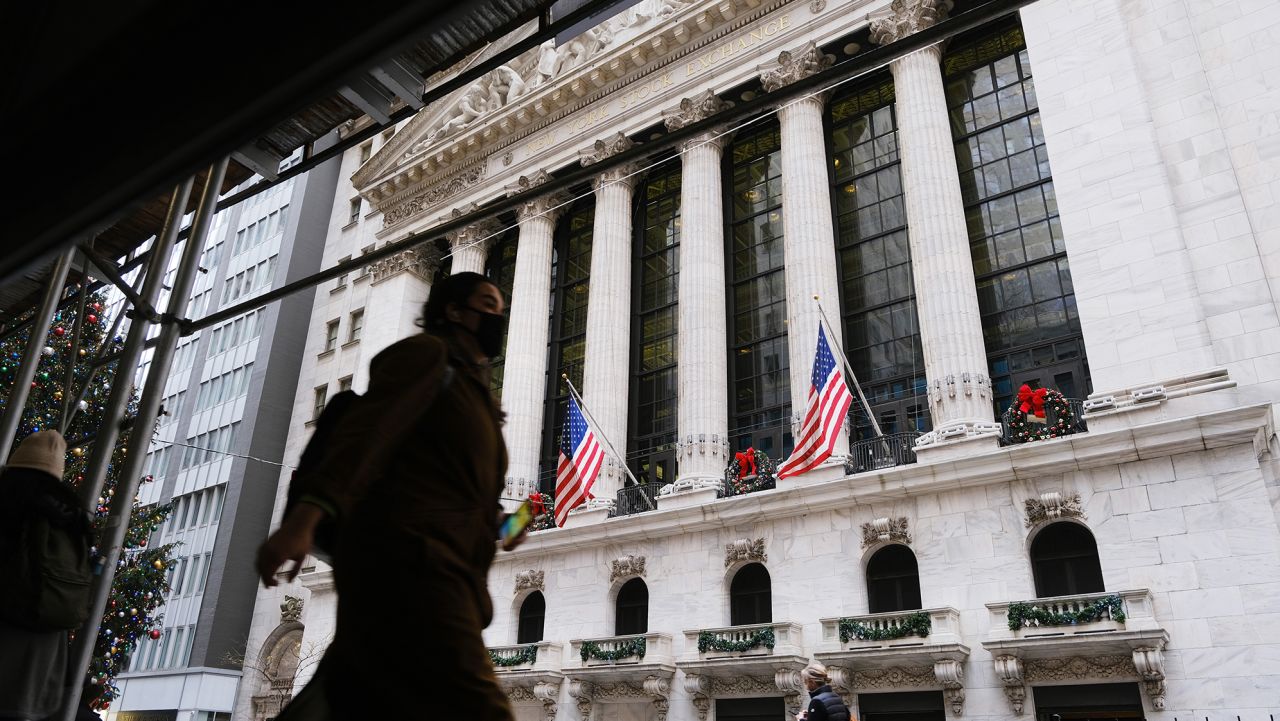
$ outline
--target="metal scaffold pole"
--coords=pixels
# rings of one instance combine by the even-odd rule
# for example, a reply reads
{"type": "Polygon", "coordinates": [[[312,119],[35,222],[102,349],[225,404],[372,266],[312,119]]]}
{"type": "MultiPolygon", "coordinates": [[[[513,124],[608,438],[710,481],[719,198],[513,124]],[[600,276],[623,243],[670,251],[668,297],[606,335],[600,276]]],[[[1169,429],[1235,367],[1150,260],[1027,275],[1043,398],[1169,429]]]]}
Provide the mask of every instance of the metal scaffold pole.
{"type": "Polygon", "coordinates": [[[6,402],[3,416],[0,420],[0,464],[7,459],[12,448],[35,375],[48,328],[57,308],[76,250],[72,248],[62,253],[51,269],[44,295],[31,328],[28,342],[16,373],[16,377],[6,402]]]}
{"type": "MultiPolygon", "coordinates": [[[[107,520],[100,552],[106,558],[100,574],[95,576],[90,614],[84,626],[78,630],[70,652],[69,665],[71,682],[66,701],[57,718],[73,721],[100,623],[110,592],[120,545],[127,527],[137,480],[131,483],[127,468],[122,471],[119,488],[107,520]]],[[[151,324],[144,314],[139,314],[131,325],[112,382],[111,392],[103,413],[103,424],[98,431],[81,489],[86,508],[94,508],[105,482],[108,463],[119,436],[121,425],[133,387],[133,376],[139,365],[151,324]]],[[[195,179],[190,177],[174,189],[162,232],[155,242],[142,285],[141,297],[153,308],[159,296],[166,269],[195,179]]],[[[134,425],[135,434],[130,445],[129,456],[145,456],[148,445],[146,433],[151,424],[142,418],[141,412],[134,425]]],[[[170,301],[179,297],[175,288],[170,301]]],[[[192,248],[189,244],[184,260],[192,248]]]]}

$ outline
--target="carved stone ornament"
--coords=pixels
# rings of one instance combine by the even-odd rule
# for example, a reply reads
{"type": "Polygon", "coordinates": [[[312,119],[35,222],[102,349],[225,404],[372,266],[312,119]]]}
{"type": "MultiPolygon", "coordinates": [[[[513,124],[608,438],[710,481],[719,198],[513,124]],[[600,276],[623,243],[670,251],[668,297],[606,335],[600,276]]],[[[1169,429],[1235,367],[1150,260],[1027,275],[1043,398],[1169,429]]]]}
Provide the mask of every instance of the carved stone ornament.
{"type": "Polygon", "coordinates": [[[698,717],[698,721],[706,721],[710,708],[710,697],[714,693],[712,679],[704,675],[692,673],[685,673],[683,681],[683,687],[686,693],[690,698],[698,717]]]}
{"type": "Polygon", "coordinates": [[[1029,683],[1072,681],[1118,678],[1131,678],[1136,674],[1131,658],[1124,655],[1106,655],[1101,656],[1037,659],[1025,661],[1025,681],[1029,683]]]}
{"type": "Polygon", "coordinates": [[[402,272],[410,272],[424,279],[430,279],[439,265],[441,253],[432,242],[423,244],[400,252],[369,264],[369,271],[373,277],[373,282],[377,283],[392,277],[402,272]]]}
{"type": "Polygon", "coordinates": [[[282,622],[299,622],[303,612],[304,603],[303,599],[286,595],[283,602],[280,606],[282,622]]]}
{"type": "Polygon", "coordinates": [[[1023,663],[1018,657],[1007,655],[994,657],[993,662],[996,676],[1001,682],[1015,715],[1022,716],[1026,693],[1023,663]]]}
{"type": "Polygon", "coordinates": [[[763,537],[752,540],[748,539],[738,539],[726,545],[725,567],[729,567],[740,561],[757,562],[767,562],[767,555],[765,551],[765,541],[763,537]]]}
{"type": "Polygon", "coordinates": [[[811,0],[809,5],[811,13],[816,14],[820,13],[826,8],[827,4],[826,0],[811,0]]]}
{"type": "Polygon", "coordinates": [[[868,523],[862,524],[862,547],[866,548],[874,544],[893,541],[908,544],[913,542],[908,530],[908,520],[905,516],[894,519],[885,517],[875,519],[868,523]]]}
{"type": "Polygon", "coordinates": [[[541,591],[545,590],[544,579],[544,571],[531,569],[518,572],[515,577],[515,591],[518,593],[524,591],[541,591]]]}
{"type": "MultiPolygon", "coordinates": [[[[496,218],[484,218],[475,222],[468,224],[457,230],[445,234],[454,249],[456,253],[457,248],[479,244],[485,250],[497,239],[497,235],[501,229],[501,225],[496,218]]],[[[466,206],[452,209],[448,214],[441,217],[441,222],[447,222],[477,211],[480,207],[475,203],[471,203],[466,206]]]]}
{"type": "Polygon", "coordinates": [[[1140,647],[1133,650],[1132,658],[1135,669],[1143,682],[1144,688],[1156,710],[1164,710],[1165,706],[1166,687],[1163,650],[1159,647],[1140,647]]]}
{"type": "Polygon", "coordinates": [[[1040,494],[1038,499],[1033,498],[1025,500],[1025,527],[1030,528],[1043,522],[1066,518],[1084,518],[1085,514],[1079,494],[1071,494],[1064,497],[1060,492],[1053,491],[1040,494]]]}
{"type": "Polygon", "coordinates": [[[944,688],[944,693],[954,715],[958,716],[962,715],[965,699],[963,666],[960,661],[952,659],[944,659],[935,662],[933,671],[937,680],[944,688]]]}
{"type": "Polygon", "coordinates": [[[691,98],[687,97],[681,99],[677,108],[663,111],[662,115],[667,129],[673,131],[704,120],[732,106],[732,103],[724,100],[708,89],[691,98]]]}
{"type": "Polygon", "coordinates": [[[739,676],[732,678],[712,677],[710,687],[711,691],[710,696],[717,697],[744,696],[772,696],[778,694],[778,689],[774,679],[759,678],[748,676],[739,676]]]}
{"type": "Polygon", "coordinates": [[[610,566],[611,570],[610,581],[611,583],[620,579],[634,576],[642,578],[645,574],[646,557],[642,556],[626,555],[611,561],[610,566]]]}
{"type": "Polygon", "coordinates": [[[892,0],[886,16],[873,19],[870,25],[870,39],[873,44],[881,45],[891,43],[937,24],[946,17],[953,4],[950,0],[892,0]]]}
{"type": "MultiPolygon", "coordinates": [[[[551,194],[538,197],[525,202],[517,208],[517,220],[522,222],[533,217],[544,216],[553,222],[566,210],[571,195],[564,192],[556,192],[551,194]]],[[[540,170],[530,176],[520,176],[516,182],[505,187],[506,196],[510,197],[537,187],[551,180],[551,176],[544,170],[540,170]]]]}
{"type": "Polygon", "coordinates": [[[581,165],[585,167],[596,164],[619,153],[626,151],[633,147],[634,143],[621,132],[617,132],[609,138],[596,140],[591,147],[579,150],[579,157],[581,165]]]}
{"type": "Polygon", "coordinates": [[[568,693],[575,702],[581,719],[590,719],[591,708],[594,692],[593,684],[584,680],[570,680],[568,687],[568,693]]]}
{"type": "Polygon", "coordinates": [[[540,681],[533,687],[533,696],[542,702],[546,721],[555,721],[558,709],[558,702],[560,690],[560,683],[545,681],[540,681]]]}
{"type": "Polygon", "coordinates": [[[910,667],[893,667],[881,669],[871,668],[856,669],[853,673],[853,687],[860,690],[868,688],[873,689],[936,688],[938,683],[933,666],[912,666],[910,667]]]}
{"type": "Polygon", "coordinates": [[[782,51],[778,58],[778,67],[762,74],[761,81],[763,88],[766,92],[773,92],[793,83],[823,71],[832,66],[835,60],[834,56],[823,52],[811,41],[799,51],[782,51]]]}
{"type": "Polygon", "coordinates": [[[513,702],[534,702],[539,700],[536,696],[531,688],[523,685],[512,685],[506,689],[506,693],[509,700],[513,702]]]}
{"type": "Polygon", "coordinates": [[[474,186],[484,178],[486,169],[485,164],[478,164],[434,185],[422,193],[383,211],[383,228],[391,227],[418,215],[474,186]]]}

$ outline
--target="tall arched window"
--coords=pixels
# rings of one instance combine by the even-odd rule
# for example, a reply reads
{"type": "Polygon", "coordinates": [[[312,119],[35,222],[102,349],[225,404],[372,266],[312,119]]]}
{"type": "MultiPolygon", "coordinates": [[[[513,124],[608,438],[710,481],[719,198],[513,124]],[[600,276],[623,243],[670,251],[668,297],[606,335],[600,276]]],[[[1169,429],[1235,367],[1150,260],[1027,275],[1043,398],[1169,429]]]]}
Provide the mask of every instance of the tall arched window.
{"type": "Polygon", "coordinates": [[[1100,592],[1105,591],[1095,539],[1086,527],[1073,522],[1058,522],[1050,525],[1041,530],[1032,543],[1030,552],[1037,597],[1041,598],[1100,592]]]}
{"type": "Polygon", "coordinates": [[[876,613],[920,609],[922,605],[917,561],[912,551],[906,546],[894,544],[878,550],[868,562],[866,573],[870,613],[876,613]]]}
{"type": "Polygon", "coordinates": [[[646,584],[640,578],[633,578],[625,583],[619,591],[616,603],[616,612],[615,635],[620,636],[647,633],[648,600],[649,596],[646,584]]]}
{"type": "Polygon", "coordinates": [[[771,580],[767,569],[758,562],[745,566],[736,573],[730,585],[730,625],[734,626],[767,623],[772,622],[771,597],[771,580]]]}
{"type": "Polygon", "coordinates": [[[541,641],[543,637],[546,606],[545,599],[541,592],[535,591],[524,600],[520,608],[517,633],[517,643],[523,644],[541,641]]]}

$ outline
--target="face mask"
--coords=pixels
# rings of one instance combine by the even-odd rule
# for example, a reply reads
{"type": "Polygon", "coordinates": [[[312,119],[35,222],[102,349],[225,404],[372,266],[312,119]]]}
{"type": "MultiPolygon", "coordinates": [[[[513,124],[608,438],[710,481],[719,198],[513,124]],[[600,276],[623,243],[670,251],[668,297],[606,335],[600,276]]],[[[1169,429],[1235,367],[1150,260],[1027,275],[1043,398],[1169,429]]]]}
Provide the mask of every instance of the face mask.
{"type": "Polygon", "coordinates": [[[474,312],[479,318],[478,326],[473,334],[481,350],[487,357],[492,358],[501,355],[507,326],[507,318],[503,315],[490,313],[466,306],[467,310],[474,312]]]}

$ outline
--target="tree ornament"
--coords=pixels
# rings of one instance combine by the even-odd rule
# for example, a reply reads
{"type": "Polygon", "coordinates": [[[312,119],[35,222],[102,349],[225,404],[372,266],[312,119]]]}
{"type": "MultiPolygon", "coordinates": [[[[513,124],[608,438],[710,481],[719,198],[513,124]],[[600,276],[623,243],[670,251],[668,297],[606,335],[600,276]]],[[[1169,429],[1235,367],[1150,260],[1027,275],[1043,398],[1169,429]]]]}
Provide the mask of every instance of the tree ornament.
{"type": "Polygon", "coordinates": [[[85,452],[82,447],[74,447],[71,452],[74,456],[78,458],[84,456],[85,452]]]}
{"type": "Polygon", "coordinates": [[[165,566],[164,562],[160,560],[155,560],[152,565],[157,570],[164,570],[165,566]]]}
{"type": "Polygon", "coordinates": [[[161,638],[162,632],[158,629],[154,629],[149,632],[149,637],[153,640],[157,640],[161,638]]]}
{"type": "Polygon", "coordinates": [[[90,323],[97,323],[98,319],[96,315],[92,314],[88,314],[85,319],[90,323]]]}
{"type": "Polygon", "coordinates": [[[80,411],[86,411],[89,407],[87,402],[83,400],[78,402],[77,406],[80,411]]]}
{"type": "Polygon", "coordinates": [[[54,355],[54,348],[50,346],[45,346],[41,352],[45,357],[49,357],[54,355]]]}
{"type": "Polygon", "coordinates": [[[102,304],[96,302],[91,305],[92,309],[96,312],[101,312],[102,308],[102,304]]]}
{"type": "Polygon", "coordinates": [[[59,338],[63,337],[66,333],[65,327],[60,326],[56,326],[53,330],[54,335],[59,338]]]}

